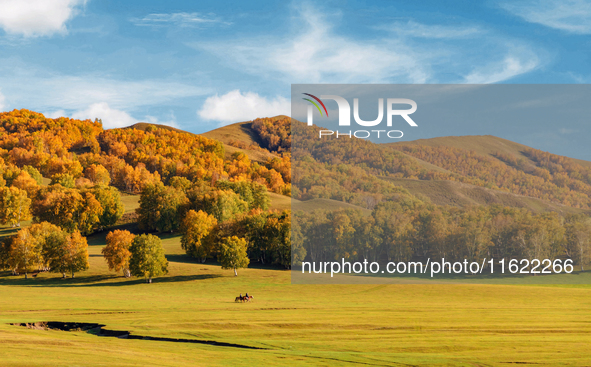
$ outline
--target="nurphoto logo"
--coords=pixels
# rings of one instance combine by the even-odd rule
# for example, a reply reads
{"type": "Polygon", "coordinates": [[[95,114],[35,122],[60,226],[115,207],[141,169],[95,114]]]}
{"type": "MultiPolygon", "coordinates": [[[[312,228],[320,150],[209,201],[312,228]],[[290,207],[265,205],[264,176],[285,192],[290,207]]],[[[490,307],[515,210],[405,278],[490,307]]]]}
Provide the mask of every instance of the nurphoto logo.
{"type": "MultiPolygon", "coordinates": [[[[321,99],[330,99],[335,101],[338,106],[338,116],[339,126],[351,126],[351,108],[349,102],[343,97],[336,95],[321,95],[320,98],[308,93],[302,93],[310,98],[302,98],[312,104],[308,106],[307,113],[307,122],[308,126],[313,126],[314,106],[317,109],[321,117],[329,117],[328,111],[321,99]]],[[[402,98],[387,98],[386,105],[387,127],[393,127],[393,116],[400,116],[413,128],[418,126],[409,115],[417,111],[417,104],[414,100],[402,98]],[[411,107],[407,109],[395,109],[394,105],[407,105],[411,107]]],[[[393,139],[398,139],[403,137],[403,132],[400,130],[381,130],[374,129],[370,130],[350,130],[347,132],[343,131],[323,130],[319,130],[319,138],[333,135],[337,138],[344,136],[366,139],[373,136],[379,138],[384,135],[393,139]]],[[[384,115],[384,98],[378,98],[378,117],[374,120],[361,120],[359,113],[359,98],[353,98],[353,117],[357,125],[365,127],[372,127],[377,126],[382,123],[384,115]]]]}

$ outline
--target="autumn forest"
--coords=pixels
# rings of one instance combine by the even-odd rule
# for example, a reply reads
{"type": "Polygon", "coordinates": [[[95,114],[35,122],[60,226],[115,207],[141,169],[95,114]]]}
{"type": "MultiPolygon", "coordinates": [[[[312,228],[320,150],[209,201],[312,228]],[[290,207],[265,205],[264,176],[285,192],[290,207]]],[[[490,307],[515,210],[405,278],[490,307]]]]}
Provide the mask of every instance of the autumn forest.
{"type": "Polygon", "coordinates": [[[570,258],[582,267],[589,262],[591,251],[591,227],[587,213],[591,206],[591,163],[544,152],[492,137],[466,137],[379,145],[360,139],[315,139],[316,130],[284,116],[240,123],[200,136],[164,126],[137,124],[129,128],[104,130],[100,120],[51,119],[30,110],[16,110],[0,114],[0,223],[12,229],[0,242],[0,268],[25,275],[48,271],[71,277],[88,268],[87,237],[100,232],[108,232],[103,254],[110,269],[128,277],[134,275],[148,280],[167,273],[167,261],[156,233],[180,233],[182,248],[197,261],[218,261],[223,268],[236,270],[252,263],[287,268],[307,260],[369,259],[373,261],[423,260],[432,255],[451,259],[504,258],[570,258]],[[485,139],[485,148],[466,149],[469,139],[485,139]],[[292,201],[292,210],[276,204],[282,197],[292,201]],[[127,211],[124,202],[133,199],[138,208],[127,211]]]}

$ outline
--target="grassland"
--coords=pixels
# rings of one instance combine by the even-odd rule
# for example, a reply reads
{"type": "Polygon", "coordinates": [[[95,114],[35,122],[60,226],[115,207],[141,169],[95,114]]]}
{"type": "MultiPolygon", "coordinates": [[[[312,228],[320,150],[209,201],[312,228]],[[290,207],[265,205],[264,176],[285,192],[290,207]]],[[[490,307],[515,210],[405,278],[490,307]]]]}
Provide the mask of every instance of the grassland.
{"type": "Polygon", "coordinates": [[[198,366],[306,365],[345,366],[359,365],[382,366],[413,365],[501,365],[524,364],[549,365],[590,365],[591,357],[587,351],[591,341],[591,288],[587,286],[413,285],[291,285],[289,271],[256,267],[240,270],[238,277],[214,264],[201,264],[184,255],[177,236],[163,236],[163,243],[170,263],[168,275],[148,284],[137,278],[126,279],[109,271],[100,253],[104,240],[104,233],[89,238],[90,269],[73,279],[61,280],[57,274],[40,274],[37,278],[26,280],[4,274],[0,279],[0,366],[198,366]],[[37,321],[94,322],[104,324],[110,329],[127,330],[137,335],[212,340],[265,348],[258,350],[191,344],[98,337],[85,332],[31,330],[8,323],[37,321]],[[253,303],[234,303],[234,297],[246,291],[255,296],[253,303]]]}
{"type": "MultiPolygon", "coordinates": [[[[235,123],[201,134],[204,136],[211,139],[217,140],[223,143],[225,150],[228,155],[237,151],[244,152],[253,161],[264,162],[275,156],[271,153],[263,150],[243,149],[229,145],[230,141],[238,141],[250,145],[252,144],[262,146],[262,143],[256,132],[251,128],[252,122],[248,121],[246,122],[235,123]]],[[[280,118],[286,116],[277,116],[274,118],[280,118]]]]}
{"type": "Polygon", "coordinates": [[[436,181],[405,179],[390,179],[384,178],[388,181],[405,188],[415,195],[419,194],[429,198],[434,204],[441,205],[448,205],[462,207],[481,205],[491,205],[495,204],[505,206],[521,208],[525,208],[535,213],[553,211],[564,215],[572,213],[577,213],[588,212],[588,210],[574,208],[556,203],[503,191],[490,189],[455,181],[436,181]]]}

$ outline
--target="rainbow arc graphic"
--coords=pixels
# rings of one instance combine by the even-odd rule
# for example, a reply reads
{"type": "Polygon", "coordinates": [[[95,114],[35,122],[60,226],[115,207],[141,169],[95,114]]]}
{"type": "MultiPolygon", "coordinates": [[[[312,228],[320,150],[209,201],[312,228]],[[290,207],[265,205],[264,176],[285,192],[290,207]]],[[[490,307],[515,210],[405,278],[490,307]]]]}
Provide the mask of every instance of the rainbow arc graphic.
{"type": "Polygon", "coordinates": [[[314,101],[315,100],[320,104],[324,110],[325,113],[328,118],[328,113],[326,108],[323,102],[317,97],[313,95],[307,93],[303,93],[303,94],[313,98],[313,100],[308,98],[303,98],[303,100],[305,100],[311,103],[317,108],[320,113],[321,116],[324,116],[323,115],[322,111],[319,105],[314,101]]]}

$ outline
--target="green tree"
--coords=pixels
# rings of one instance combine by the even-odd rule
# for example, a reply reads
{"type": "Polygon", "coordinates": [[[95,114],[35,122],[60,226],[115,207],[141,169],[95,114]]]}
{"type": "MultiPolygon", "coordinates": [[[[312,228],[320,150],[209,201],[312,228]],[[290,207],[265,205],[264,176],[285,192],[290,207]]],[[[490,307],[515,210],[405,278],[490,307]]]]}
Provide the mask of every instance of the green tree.
{"type": "Polygon", "coordinates": [[[147,283],[151,283],[153,277],[168,274],[168,262],[164,254],[164,251],[159,237],[149,234],[143,234],[135,237],[130,248],[131,256],[129,263],[129,267],[131,274],[137,277],[144,277],[147,283]]]}
{"type": "Polygon", "coordinates": [[[236,277],[237,275],[237,269],[247,267],[250,261],[247,255],[247,242],[244,238],[240,238],[236,236],[232,236],[224,239],[220,244],[218,259],[223,269],[233,269],[236,277]]]}
{"type": "Polygon", "coordinates": [[[68,271],[67,264],[67,233],[57,226],[50,225],[56,229],[49,233],[42,239],[43,243],[43,255],[44,261],[50,271],[62,273],[62,278],[65,278],[68,271]]]}
{"type": "Polygon", "coordinates": [[[582,214],[580,215],[572,215],[568,217],[565,226],[566,231],[565,236],[567,244],[568,253],[580,264],[582,270],[584,270],[584,264],[588,262],[591,254],[591,224],[588,217],[582,214]]]}
{"type": "Polygon", "coordinates": [[[170,179],[169,183],[169,186],[173,187],[184,192],[185,192],[191,188],[192,184],[187,178],[179,176],[174,176],[170,179]]]}
{"type": "Polygon", "coordinates": [[[0,187],[0,223],[5,224],[9,224],[12,226],[20,226],[20,222],[22,221],[31,219],[31,214],[30,209],[31,205],[31,201],[28,197],[26,191],[13,187],[0,187]]]}
{"type": "Polygon", "coordinates": [[[59,173],[52,176],[51,179],[50,185],[53,185],[58,184],[66,188],[70,188],[71,189],[75,187],[75,180],[73,176],[67,173],[59,173]]]}
{"type": "Polygon", "coordinates": [[[104,212],[99,217],[99,223],[100,227],[107,227],[115,224],[123,216],[125,208],[124,208],[119,191],[114,187],[102,185],[96,185],[91,191],[100,204],[104,212]]]}
{"type": "Polygon", "coordinates": [[[30,177],[34,179],[36,181],[37,185],[42,185],[43,183],[43,178],[41,174],[35,167],[27,165],[26,165],[22,167],[22,170],[28,173],[30,177]]]}
{"type": "Polygon", "coordinates": [[[210,247],[205,239],[210,233],[218,221],[213,216],[201,211],[195,212],[194,210],[190,210],[185,217],[181,228],[183,233],[181,240],[182,247],[189,256],[200,259],[204,262],[206,258],[210,255],[211,251],[210,247]]]}
{"type": "Polygon", "coordinates": [[[246,202],[249,210],[258,209],[267,210],[270,204],[270,200],[266,186],[260,184],[252,181],[241,180],[236,182],[226,181],[219,181],[216,183],[216,187],[221,190],[231,190],[240,196],[240,198],[246,202]]]}
{"type": "Polygon", "coordinates": [[[142,192],[140,199],[140,206],[137,210],[140,228],[147,230],[157,230],[161,232],[169,232],[178,229],[180,225],[180,218],[181,211],[188,203],[187,197],[183,191],[169,186],[165,186],[162,182],[157,182],[159,183],[146,185],[142,192]]]}
{"type": "Polygon", "coordinates": [[[85,237],[81,236],[79,230],[69,234],[56,226],[46,222],[34,224],[31,228],[31,233],[35,238],[39,247],[42,247],[42,252],[45,265],[48,267],[50,272],[61,273],[63,278],[66,278],[66,273],[70,273],[73,279],[75,276],[75,272],[82,271],[89,268],[88,257],[88,245],[85,237]]]}
{"type": "Polygon", "coordinates": [[[247,203],[239,197],[240,196],[231,190],[197,190],[189,193],[189,198],[191,202],[191,207],[196,211],[201,210],[214,216],[218,222],[223,222],[233,218],[237,215],[246,211],[248,207],[247,203]]]}

